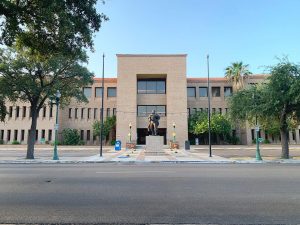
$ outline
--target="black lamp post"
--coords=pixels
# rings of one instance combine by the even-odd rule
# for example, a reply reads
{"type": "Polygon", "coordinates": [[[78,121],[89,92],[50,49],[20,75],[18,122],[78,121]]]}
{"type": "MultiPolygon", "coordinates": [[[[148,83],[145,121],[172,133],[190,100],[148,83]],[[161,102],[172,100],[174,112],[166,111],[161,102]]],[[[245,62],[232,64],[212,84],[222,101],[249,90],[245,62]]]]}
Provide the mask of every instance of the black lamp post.
{"type": "Polygon", "coordinates": [[[208,92],[207,90],[208,98],[208,133],[209,149],[209,157],[212,157],[211,140],[211,121],[210,104],[210,81],[209,74],[210,76],[209,71],[209,55],[207,55],[207,63],[208,79],[208,92]]]}
{"type": "Polygon", "coordinates": [[[54,147],[54,151],[53,160],[59,160],[57,149],[58,135],[59,124],[58,123],[58,117],[59,103],[61,95],[61,94],[58,89],[55,96],[55,102],[52,102],[51,100],[51,104],[55,104],[56,106],[56,115],[55,132],[55,136],[54,147]]]}
{"type": "Polygon", "coordinates": [[[103,149],[103,121],[104,101],[104,60],[105,56],[103,53],[103,62],[102,79],[102,87],[101,92],[102,96],[101,103],[101,121],[100,138],[100,157],[102,157],[103,149]]]}

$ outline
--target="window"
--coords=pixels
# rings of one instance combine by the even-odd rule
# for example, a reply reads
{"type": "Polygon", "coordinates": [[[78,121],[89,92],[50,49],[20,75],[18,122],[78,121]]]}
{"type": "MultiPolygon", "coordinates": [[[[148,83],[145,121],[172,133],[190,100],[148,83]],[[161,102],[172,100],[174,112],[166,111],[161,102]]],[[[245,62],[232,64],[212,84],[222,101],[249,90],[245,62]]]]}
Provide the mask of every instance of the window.
{"type": "Polygon", "coordinates": [[[25,137],[25,130],[21,130],[21,141],[24,141],[25,137]]]}
{"type": "Polygon", "coordinates": [[[88,108],[87,117],[89,120],[90,118],[91,108],[88,108]]]}
{"type": "Polygon", "coordinates": [[[296,134],[294,129],[292,132],[292,140],[295,140],[296,138],[296,134]]]}
{"type": "Polygon", "coordinates": [[[98,118],[97,117],[97,108],[94,108],[94,119],[98,118]]]}
{"type": "Polygon", "coordinates": [[[45,130],[42,130],[41,138],[44,139],[45,139],[45,130]]]}
{"type": "Polygon", "coordinates": [[[20,107],[18,105],[16,108],[16,118],[18,118],[20,113],[20,107]]]}
{"type": "Polygon", "coordinates": [[[4,130],[0,130],[0,140],[4,140],[4,130]]]}
{"type": "Polygon", "coordinates": [[[212,97],[220,97],[220,87],[212,87],[212,97]]]}
{"type": "Polygon", "coordinates": [[[203,111],[203,108],[199,108],[199,110],[202,114],[203,111]]]}
{"type": "Polygon", "coordinates": [[[69,118],[72,118],[72,108],[69,108],[69,118]]]}
{"type": "Polygon", "coordinates": [[[150,113],[151,114],[154,109],[158,115],[159,114],[161,116],[166,116],[166,106],[164,105],[138,105],[138,116],[141,117],[148,117],[150,113]]]}
{"type": "Polygon", "coordinates": [[[96,87],[95,90],[95,97],[102,97],[102,87],[96,87]]]}
{"type": "Polygon", "coordinates": [[[13,111],[13,107],[11,105],[9,108],[9,116],[11,119],[13,111]]]}
{"type": "Polygon", "coordinates": [[[212,108],[212,113],[215,113],[216,112],[216,108],[212,108]]]}
{"type": "Polygon", "coordinates": [[[83,91],[86,98],[90,98],[91,97],[92,89],[91,87],[87,87],[83,88],[83,91]]]}
{"type": "Polygon", "coordinates": [[[81,111],[81,119],[85,118],[84,117],[84,109],[86,108],[82,108],[81,111]]]}
{"type": "Polygon", "coordinates": [[[29,117],[32,117],[32,107],[30,105],[29,110],[29,117]]]}
{"type": "Polygon", "coordinates": [[[225,112],[227,115],[228,111],[228,108],[225,108],[225,112]]]}
{"type": "Polygon", "coordinates": [[[222,114],[222,108],[219,108],[219,114],[222,114]]]}
{"type": "Polygon", "coordinates": [[[191,115],[190,110],[190,108],[187,108],[188,116],[190,116],[191,115]]]}
{"type": "Polygon", "coordinates": [[[116,91],[116,87],[108,87],[107,90],[107,97],[116,97],[116,93],[117,95],[116,91]]]}
{"type": "Polygon", "coordinates": [[[26,116],[26,106],[23,106],[23,112],[22,117],[25,118],[26,116]]]}
{"type": "Polygon", "coordinates": [[[79,118],[78,117],[78,108],[75,108],[75,119],[79,118]]]}
{"type": "Polygon", "coordinates": [[[106,116],[109,117],[110,117],[110,108],[107,108],[107,112],[106,116]]]}
{"type": "Polygon", "coordinates": [[[53,106],[51,104],[50,108],[49,117],[52,118],[53,116],[53,106]]]}
{"type": "Polygon", "coordinates": [[[36,141],[38,140],[38,130],[36,130],[35,142],[36,141]]]}
{"type": "Polygon", "coordinates": [[[116,108],[113,108],[113,116],[117,115],[116,114],[116,108]]]}
{"type": "Polygon", "coordinates": [[[52,139],[52,130],[48,130],[48,141],[51,141],[52,139]]]}
{"type": "Polygon", "coordinates": [[[197,108],[193,108],[193,114],[196,114],[197,112],[197,108]]]}
{"type": "Polygon", "coordinates": [[[150,79],[148,80],[138,80],[137,84],[138,88],[138,94],[165,94],[166,92],[166,83],[164,79],[150,79]]]}
{"type": "Polygon", "coordinates": [[[87,136],[86,140],[89,141],[90,139],[90,130],[87,130],[87,136]]]}
{"type": "Polygon", "coordinates": [[[84,130],[81,130],[80,133],[80,139],[83,140],[84,140],[84,130]]]}
{"type": "Polygon", "coordinates": [[[224,87],[224,96],[227,97],[232,95],[232,87],[224,87]]]}
{"type": "Polygon", "coordinates": [[[206,87],[199,87],[199,96],[202,97],[207,97],[208,95],[208,88],[206,87]]]}
{"type": "Polygon", "coordinates": [[[7,141],[10,141],[11,139],[11,130],[7,130],[7,141]]]}
{"type": "Polygon", "coordinates": [[[18,130],[14,130],[14,139],[12,140],[18,140],[18,130]]]}
{"type": "Polygon", "coordinates": [[[194,87],[187,87],[187,96],[190,97],[196,97],[196,88],[194,87]]]}

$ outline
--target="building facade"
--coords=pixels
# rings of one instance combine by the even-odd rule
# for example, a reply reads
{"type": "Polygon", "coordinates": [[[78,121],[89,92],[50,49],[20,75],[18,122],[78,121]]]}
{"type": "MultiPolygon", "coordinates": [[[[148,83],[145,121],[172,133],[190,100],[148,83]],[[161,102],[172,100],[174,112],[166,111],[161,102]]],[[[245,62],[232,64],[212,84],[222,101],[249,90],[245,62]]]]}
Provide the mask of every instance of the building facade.
{"type": "MultiPolygon", "coordinates": [[[[104,119],[113,115],[117,117],[116,138],[124,143],[128,140],[131,132],[131,139],[142,145],[145,144],[145,138],[147,134],[148,116],[153,109],[161,116],[158,134],[164,137],[165,144],[174,138],[172,134],[176,133],[176,139],[182,147],[185,141],[189,139],[187,118],[195,112],[208,110],[208,87],[206,78],[187,78],[186,69],[186,61],[187,55],[183,54],[169,55],[140,55],[118,54],[117,78],[104,78],[104,119]],[[132,127],[130,132],[129,123],[132,127]]],[[[95,145],[99,144],[98,138],[94,136],[92,126],[95,120],[100,120],[101,112],[102,88],[101,78],[95,78],[92,87],[86,87],[82,90],[90,102],[80,103],[73,101],[66,107],[59,110],[59,136],[60,140],[63,129],[70,128],[79,130],[81,138],[87,145],[95,145]]],[[[8,114],[4,123],[0,123],[0,140],[7,144],[17,141],[26,144],[31,122],[30,104],[16,102],[7,104],[8,114]]],[[[211,112],[225,114],[229,111],[226,98],[232,94],[232,85],[224,78],[210,78],[211,112]]],[[[36,143],[51,143],[54,139],[54,131],[56,108],[47,105],[40,111],[37,125],[36,138],[36,143]]],[[[233,128],[233,132],[240,140],[242,144],[251,144],[255,137],[254,127],[247,125],[242,128],[233,128]]],[[[246,85],[256,84],[265,81],[265,75],[254,75],[247,78],[246,85]]],[[[290,143],[300,143],[300,128],[290,132],[290,143]]],[[[269,136],[260,130],[260,136],[272,142],[280,142],[275,137],[269,136]]]]}

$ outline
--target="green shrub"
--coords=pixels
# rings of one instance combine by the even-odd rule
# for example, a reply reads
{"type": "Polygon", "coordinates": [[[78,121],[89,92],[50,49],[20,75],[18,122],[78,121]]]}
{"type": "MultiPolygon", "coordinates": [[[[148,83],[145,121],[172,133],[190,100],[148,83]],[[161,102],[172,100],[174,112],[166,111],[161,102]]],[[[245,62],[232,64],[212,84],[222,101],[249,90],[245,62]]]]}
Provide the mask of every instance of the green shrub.
{"type": "Polygon", "coordinates": [[[65,128],[62,132],[63,143],[61,144],[68,145],[82,145],[84,143],[80,138],[80,137],[79,133],[77,129],[73,129],[67,128],[66,130],[65,128]]]}
{"type": "Polygon", "coordinates": [[[116,140],[112,139],[114,140],[111,140],[111,145],[113,145],[114,147],[116,140]]]}
{"type": "Polygon", "coordinates": [[[15,140],[13,140],[11,144],[14,145],[19,145],[21,143],[19,141],[15,140]]]}
{"type": "Polygon", "coordinates": [[[262,142],[265,144],[270,144],[270,141],[267,139],[266,139],[262,142]]]}
{"type": "Polygon", "coordinates": [[[228,141],[229,141],[230,144],[236,145],[240,143],[240,141],[238,137],[236,136],[230,136],[228,141]]]}
{"type": "Polygon", "coordinates": [[[4,144],[4,140],[0,140],[0,144],[4,144]]]}

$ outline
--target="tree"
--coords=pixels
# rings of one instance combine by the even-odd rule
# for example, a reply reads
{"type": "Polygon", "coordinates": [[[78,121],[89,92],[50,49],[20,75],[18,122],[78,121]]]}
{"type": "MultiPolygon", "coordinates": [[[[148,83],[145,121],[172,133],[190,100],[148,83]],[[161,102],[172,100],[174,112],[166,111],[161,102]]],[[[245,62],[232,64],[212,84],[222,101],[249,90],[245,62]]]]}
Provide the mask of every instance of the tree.
{"type": "Polygon", "coordinates": [[[63,143],[65,145],[81,145],[85,143],[81,140],[81,139],[77,129],[73,129],[67,128],[62,131],[63,143]]]}
{"type": "Polygon", "coordinates": [[[8,49],[0,49],[0,96],[4,96],[6,101],[17,102],[29,102],[31,106],[31,124],[28,141],[27,152],[27,159],[34,159],[34,151],[35,135],[37,124],[37,117],[40,110],[43,107],[47,104],[47,101],[52,95],[53,97],[58,89],[61,93],[61,104],[63,105],[68,103],[73,98],[79,101],[87,101],[83,93],[82,88],[93,83],[93,74],[88,71],[82,64],[87,62],[87,57],[85,53],[81,53],[73,56],[53,55],[41,60],[37,56],[29,54],[27,48],[17,49],[8,48],[8,49]]]}
{"type": "MultiPolygon", "coordinates": [[[[229,140],[232,131],[231,124],[228,118],[224,115],[216,113],[211,114],[211,131],[212,133],[220,136],[223,137],[223,140],[229,140]]],[[[204,134],[209,132],[208,125],[208,116],[206,112],[198,112],[190,117],[188,122],[189,126],[189,132],[197,135],[200,134],[204,134]]]]}
{"type": "Polygon", "coordinates": [[[277,126],[279,129],[281,138],[282,152],[281,157],[285,159],[289,158],[288,134],[289,128],[293,128],[299,125],[300,111],[300,66],[290,62],[286,59],[282,59],[274,66],[270,67],[270,72],[271,76],[268,77],[268,83],[245,89],[233,94],[233,95],[229,100],[230,113],[233,120],[248,121],[253,124],[255,119],[256,118],[263,127],[268,128],[268,127],[273,129],[277,126]]]}
{"type": "MultiPolygon", "coordinates": [[[[107,138],[107,137],[111,132],[115,131],[116,127],[116,116],[111,116],[113,117],[107,117],[104,122],[103,125],[103,132],[102,136],[103,138],[107,138]]],[[[95,121],[93,124],[93,135],[95,136],[99,136],[100,138],[101,132],[101,121],[95,121]]]]}
{"type": "Polygon", "coordinates": [[[2,0],[0,3],[0,15],[2,18],[0,28],[0,44],[4,44],[8,46],[26,47],[30,50],[32,54],[38,54],[41,58],[58,53],[65,55],[75,55],[87,48],[93,50],[93,34],[99,30],[103,21],[109,20],[106,15],[97,13],[95,8],[97,0],[86,0],[82,1],[74,0],[22,0],[2,0]]]}
{"type": "Polygon", "coordinates": [[[244,87],[244,82],[247,77],[251,74],[252,74],[248,69],[249,65],[247,63],[246,65],[241,62],[235,62],[233,63],[225,69],[225,79],[226,77],[228,81],[233,83],[233,86],[235,90],[238,90],[244,87]]]}

